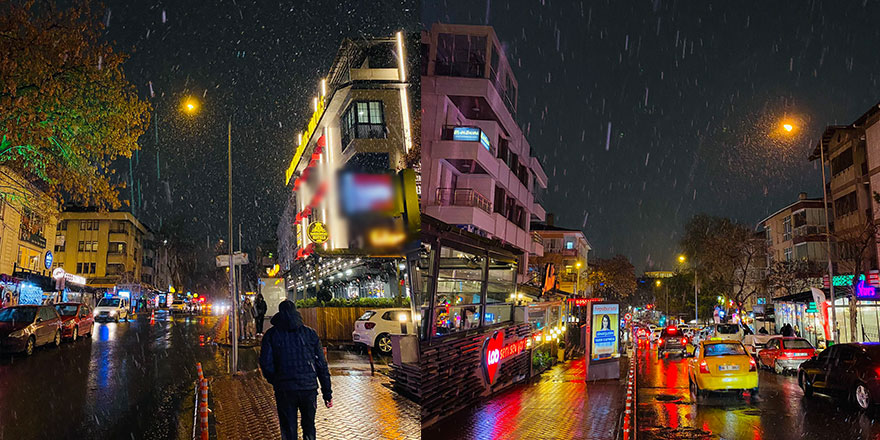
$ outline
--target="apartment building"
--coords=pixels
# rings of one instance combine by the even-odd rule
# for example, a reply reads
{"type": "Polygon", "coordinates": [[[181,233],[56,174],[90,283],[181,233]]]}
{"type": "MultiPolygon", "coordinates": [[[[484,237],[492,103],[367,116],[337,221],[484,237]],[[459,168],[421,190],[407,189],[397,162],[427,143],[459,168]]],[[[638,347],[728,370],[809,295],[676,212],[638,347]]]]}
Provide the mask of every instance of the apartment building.
{"type": "Polygon", "coordinates": [[[11,275],[22,270],[47,275],[49,269],[45,264],[48,260],[51,267],[55,227],[58,221],[58,210],[55,201],[51,199],[35,184],[29,182],[7,167],[0,167],[0,184],[3,188],[4,197],[0,201],[0,256],[0,274],[11,275]]]}
{"type": "Polygon", "coordinates": [[[832,216],[833,227],[838,255],[835,273],[852,273],[860,263],[862,272],[878,268],[878,244],[871,234],[866,234],[866,227],[869,223],[880,224],[880,206],[873,195],[880,191],[880,120],[880,104],[874,106],[849,125],[835,125],[826,127],[818,144],[810,156],[810,160],[824,159],[827,172],[826,183],[832,216]],[[862,254],[861,249],[865,240],[869,241],[869,252],[862,254]]]}
{"type": "Polygon", "coordinates": [[[443,24],[438,23],[422,34],[422,120],[421,124],[422,154],[422,212],[445,223],[455,225],[485,237],[498,239],[521,250],[520,279],[524,280],[529,255],[542,256],[543,250],[539,240],[532,240],[530,223],[544,221],[546,214],[540,202],[540,193],[547,188],[547,176],[516,121],[518,85],[509,62],[492,27],[443,24]]]}
{"type": "Polygon", "coordinates": [[[553,214],[547,214],[547,223],[533,223],[531,227],[532,233],[539,237],[543,246],[543,255],[530,257],[530,273],[541,274],[545,264],[553,264],[556,269],[557,289],[562,292],[570,294],[584,293],[586,286],[586,277],[588,266],[588,254],[591,250],[591,245],[581,230],[565,228],[553,225],[553,214]]]}
{"type": "Polygon", "coordinates": [[[800,193],[797,201],[777,211],[761,221],[758,228],[763,231],[767,246],[767,267],[776,262],[806,261],[818,265],[824,264],[827,260],[825,233],[825,211],[821,198],[808,198],[806,193],[800,193]]]}
{"type": "Polygon", "coordinates": [[[85,277],[89,288],[128,290],[134,295],[159,287],[166,288],[168,281],[168,276],[157,276],[157,271],[162,271],[160,263],[160,244],[154,241],[152,232],[129,212],[119,211],[103,212],[87,209],[74,209],[61,212],[55,237],[55,267],[63,268],[65,272],[85,277]]]}

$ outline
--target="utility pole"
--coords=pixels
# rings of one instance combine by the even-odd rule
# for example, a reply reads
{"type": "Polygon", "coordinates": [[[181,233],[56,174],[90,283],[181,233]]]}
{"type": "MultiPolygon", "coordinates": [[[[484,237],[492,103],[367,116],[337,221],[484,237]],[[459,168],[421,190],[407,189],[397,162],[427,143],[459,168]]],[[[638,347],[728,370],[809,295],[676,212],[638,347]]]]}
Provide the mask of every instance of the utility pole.
{"type": "Polygon", "coordinates": [[[832,330],[835,344],[840,341],[839,334],[839,330],[837,326],[836,313],[835,295],[833,275],[832,254],[831,249],[828,204],[826,182],[824,158],[824,146],[820,141],[820,165],[822,176],[823,200],[823,206],[824,210],[826,231],[825,235],[826,241],[826,252],[830,299],[832,311],[832,330]]]}
{"type": "Polygon", "coordinates": [[[231,115],[228,122],[228,202],[228,240],[229,262],[229,289],[232,297],[231,308],[232,317],[230,324],[232,331],[232,337],[231,364],[230,369],[233,374],[238,371],[238,298],[236,290],[234,255],[233,229],[232,212],[232,168],[231,145],[231,115]]]}

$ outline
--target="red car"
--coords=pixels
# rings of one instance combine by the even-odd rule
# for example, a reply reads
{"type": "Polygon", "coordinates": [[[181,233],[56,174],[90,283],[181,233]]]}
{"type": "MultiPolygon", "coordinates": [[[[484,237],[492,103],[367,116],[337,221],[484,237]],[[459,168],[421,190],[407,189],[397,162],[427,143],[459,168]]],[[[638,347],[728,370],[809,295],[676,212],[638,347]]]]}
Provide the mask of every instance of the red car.
{"type": "Polygon", "coordinates": [[[27,356],[31,355],[36,347],[42,345],[59,346],[61,339],[61,320],[54,308],[50,306],[38,305],[19,305],[0,309],[0,352],[22,352],[27,356]]]}
{"type": "Polygon", "coordinates": [[[802,363],[808,360],[816,354],[815,348],[806,339],[795,337],[775,337],[768,340],[765,348],[758,353],[758,361],[760,366],[773,369],[777,374],[781,374],[788,370],[797,370],[802,363]]]}
{"type": "Polygon", "coordinates": [[[90,309],[87,305],[76,303],[62,303],[55,305],[55,307],[62,320],[62,337],[73,341],[77,340],[79,336],[91,336],[94,323],[94,319],[90,309]]]}

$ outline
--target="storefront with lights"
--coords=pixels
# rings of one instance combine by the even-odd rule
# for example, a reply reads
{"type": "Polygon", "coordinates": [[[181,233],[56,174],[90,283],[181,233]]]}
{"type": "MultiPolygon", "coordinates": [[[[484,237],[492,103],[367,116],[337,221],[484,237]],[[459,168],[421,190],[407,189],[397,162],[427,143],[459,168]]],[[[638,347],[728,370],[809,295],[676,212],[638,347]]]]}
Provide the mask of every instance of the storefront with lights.
{"type": "Polygon", "coordinates": [[[407,262],[412,294],[412,312],[418,332],[418,361],[410,364],[393,363],[390,375],[395,389],[421,402],[423,426],[429,426],[478,401],[525,380],[534,375],[533,354],[540,350],[555,359],[558,344],[564,333],[564,304],[560,302],[543,304],[532,296],[518,294],[516,282],[518,250],[511,246],[474,234],[423,215],[422,222],[422,249],[407,256],[407,262]]]}

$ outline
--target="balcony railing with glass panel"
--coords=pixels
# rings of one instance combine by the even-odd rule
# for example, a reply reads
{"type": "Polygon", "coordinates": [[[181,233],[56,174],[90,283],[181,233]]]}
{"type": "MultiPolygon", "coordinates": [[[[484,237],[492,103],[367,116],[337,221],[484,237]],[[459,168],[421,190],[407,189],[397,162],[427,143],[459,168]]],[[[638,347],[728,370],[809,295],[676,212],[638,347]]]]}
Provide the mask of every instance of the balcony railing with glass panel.
{"type": "Polygon", "coordinates": [[[795,227],[792,232],[794,238],[801,237],[826,234],[825,233],[826,230],[824,225],[802,225],[804,226],[795,227]]]}
{"type": "Polygon", "coordinates": [[[466,206],[479,208],[488,213],[492,212],[491,202],[487,198],[475,190],[467,188],[438,188],[436,194],[435,203],[439,206],[466,206]]]}

